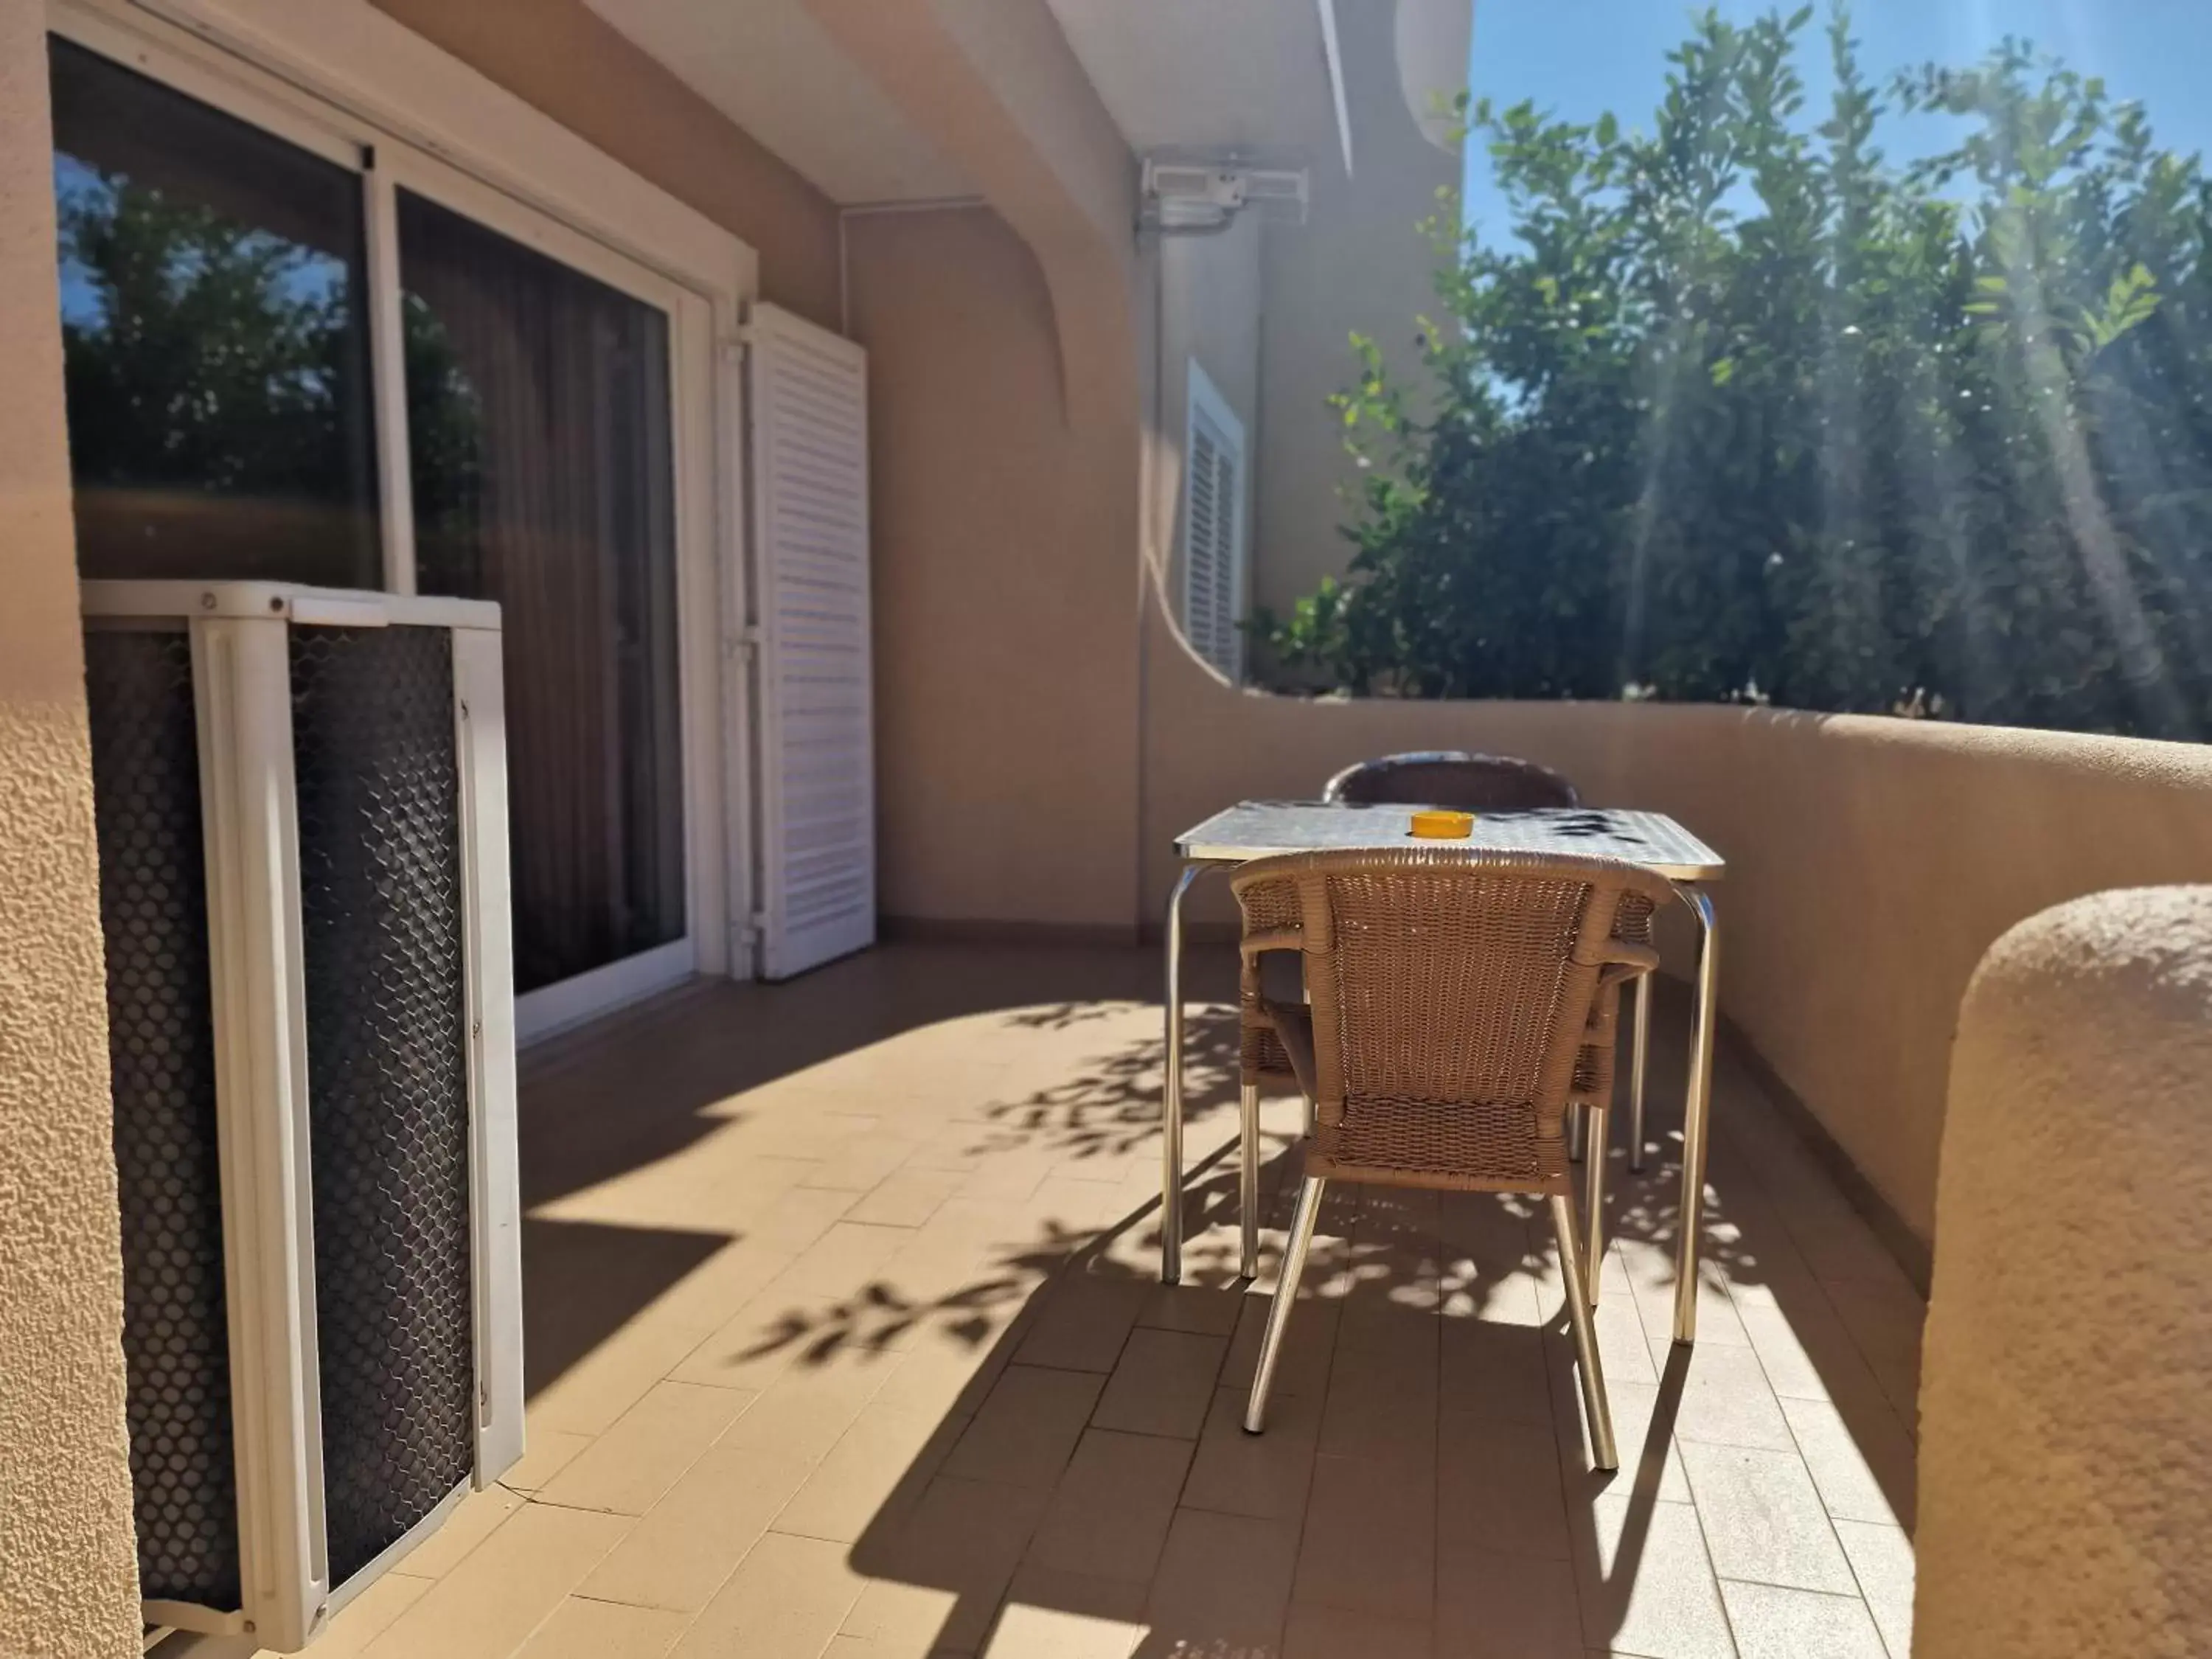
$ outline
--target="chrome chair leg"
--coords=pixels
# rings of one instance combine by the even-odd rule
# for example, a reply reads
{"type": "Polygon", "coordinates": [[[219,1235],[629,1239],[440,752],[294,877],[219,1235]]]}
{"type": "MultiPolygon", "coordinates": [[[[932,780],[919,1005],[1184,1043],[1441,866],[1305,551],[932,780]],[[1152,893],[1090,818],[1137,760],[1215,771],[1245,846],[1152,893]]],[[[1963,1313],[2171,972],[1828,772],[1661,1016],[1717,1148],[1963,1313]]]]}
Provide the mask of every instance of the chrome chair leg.
{"type": "Polygon", "coordinates": [[[1592,1103],[1585,1109],[1589,1137],[1585,1157],[1586,1188],[1584,1224],[1588,1241],[1583,1260],[1588,1300],[1594,1308],[1601,1294],[1601,1277],[1605,1252],[1604,1225],[1605,1187],[1608,1164],[1610,1108],[1592,1103]]]}
{"type": "Polygon", "coordinates": [[[1578,1370],[1594,1466],[1601,1471],[1613,1471],[1619,1466],[1607,1400],[1595,1340],[1591,1299],[1584,1284],[1579,1255],[1577,1223],[1572,1200],[1565,1194],[1553,1194],[1550,1200],[1554,1231],[1565,1280],[1569,1316],[1577,1352],[1578,1370]]]}
{"type": "Polygon", "coordinates": [[[1565,1135],[1568,1156],[1571,1162],[1581,1162],[1584,1156],[1583,1138],[1585,1127],[1585,1115],[1581,1103],[1570,1102],[1566,1109],[1565,1135]]]}
{"type": "Polygon", "coordinates": [[[1244,1431],[1256,1435],[1263,1431],[1267,1405],[1283,1338],[1310,1250],[1326,1184],[1323,1178],[1310,1176],[1304,1181],[1265,1330],[1262,1346],[1243,1421],[1244,1431]]]}
{"type": "Polygon", "coordinates": [[[1648,1045],[1654,975],[1647,972],[1638,978],[1634,984],[1630,1080],[1630,1113],[1631,1142],[1629,1155],[1629,1170],[1640,1173],[1644,1168],[1645,1138],[1644,1109],[1648,1045]]]}
{"type": "Polygon", "coordinates": [[[1259,1090],[1256,1082],[1245,1082],[1240,1092],[1240,1168],[1241,1275],[1248,1279],[1256,1277],[1258,1270],[1260,1162],[1259,1090]]]}

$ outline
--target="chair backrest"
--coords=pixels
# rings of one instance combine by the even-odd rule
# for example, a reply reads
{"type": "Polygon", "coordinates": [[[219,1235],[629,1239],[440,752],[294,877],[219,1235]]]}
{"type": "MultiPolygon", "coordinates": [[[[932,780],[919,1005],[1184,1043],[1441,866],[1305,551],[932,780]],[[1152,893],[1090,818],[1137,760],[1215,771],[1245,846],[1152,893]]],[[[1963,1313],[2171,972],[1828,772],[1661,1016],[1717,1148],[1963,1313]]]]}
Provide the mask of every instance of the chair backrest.
{"type": "Polygon", "coordinates": [[[1389,804],[1436,806],[1475,811],[1577,806],[1581,802],[1573,784],[1561,775],[1529,761],[1508,757],[1439,750],[1395,754],[1357,763],[1329,778],[1322,793],[1325,800],[1358,804],[1389,804]]]}
{"type": "Polygon", "coordinates": [[[1668,897],[1664,878],[1631,865],[1600,859],[1438,848],[1303,854],[1252,861],[1231,879],[1249,921],[1287,944],[1281,919],[1287,891],[1297,893],[1297,930],[1311,1006],[1316,1119],[1325,1131],[1344,1126],[1372,1146],[1408,1146],[1407,1167],[1431,1171],[1414,1140],[1449,1139],[1456,1176],[1542,1183],[1564,1180],[1566,1156],[1561,1121],[1593,1001],[1607,969],[1656,965],[1650,949],[1615,937],[1623,900],[1668,897]],[[1495,1133],[1470,1133],[1486,1121],[1495,1133]]]}

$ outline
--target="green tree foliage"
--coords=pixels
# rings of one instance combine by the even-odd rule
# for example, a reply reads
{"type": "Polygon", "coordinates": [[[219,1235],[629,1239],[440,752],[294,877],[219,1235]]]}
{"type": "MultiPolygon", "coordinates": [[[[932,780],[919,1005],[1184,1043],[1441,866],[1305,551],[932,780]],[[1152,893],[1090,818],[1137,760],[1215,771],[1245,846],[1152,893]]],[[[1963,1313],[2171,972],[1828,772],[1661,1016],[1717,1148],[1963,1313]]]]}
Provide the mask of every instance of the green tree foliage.
{"type": "Polygon", "coordinates": [[[1415,398],[1363,339],[1359,383],[1334,400],[1362,465],[1351,574],[1255,625],[1288,672],[1358,692],[1417,696],[1739,700],[2196,738],[2212,713],[2212,191],[2197,161],[2158,149],[2143,111],[2012,41],[1971,70],[1918,70],[1875,89],[1839,10],[1825,31],[1835,89],[1825,117],[1808,116],[1798,57],[1813,44],[1810,9],[1735,27],[1707,12],[1674,52],[1650,129],[1559,121],[1528,106],[1469,108],[1509,204],[1511,238],[1449,242],[1437,283],[1450,326],[1422,325],[1423,396],[1415,398]],[[1956,143],[1909,167],[1888,163],[1876,141],[1887,119],[1940,119],[1956,143]]]}

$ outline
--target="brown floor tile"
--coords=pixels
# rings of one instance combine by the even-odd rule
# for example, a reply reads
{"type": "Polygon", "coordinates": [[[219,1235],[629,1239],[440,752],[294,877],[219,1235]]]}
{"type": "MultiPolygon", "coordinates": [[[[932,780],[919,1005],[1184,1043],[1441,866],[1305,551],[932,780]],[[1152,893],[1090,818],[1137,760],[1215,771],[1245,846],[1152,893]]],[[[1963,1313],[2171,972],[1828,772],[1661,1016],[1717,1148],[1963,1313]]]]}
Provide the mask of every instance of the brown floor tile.
{"type": "Polygon", "coordinates": [[[1447,1317],[1441,1322],[1441,1408],[1492,1419],[1548,1427],[1553,1419],[1541,1339],[1535,1328],[1478,1319],[1447,1317]]]}
{"type": "Polygon", "coordinates": [[[588,1600],[571,1595],[518,1651],[514,1659],[661,1659],[675,1646],[690,1621],[687,1615],[666,1610],[588,1600]]]}
{"type": "Polygon", "coordinates": [[[945,1474],[966,1480],[990,1481],[1049,1491],[1058,1483],[1098,1400],[1103,1380],[1094,1374],[1014,1364],[1006,1368],[953,1449],[945,1466],[945,1474]]]}
{"type": "Polygon", "coordinates": [[[1392,1615],[1431,1605],[1437,1580],[1437,1504],[1433,1472],[1417,1464],[1322,1455],[1317,1458],[1300,1551],[1294,1600],[1392,1615]]]}
{"type": "MultiPolygon", "coordinates": [[[[1334,1359],[1341,1304],[1302,1293],[1291,1311],[1278,1359],[1272,1392],[1325,1395],[1334,1359]]],[[[1249,1390],[1253,1380],[1273,1301],[1272,1294],[1255,1294],[1245,1296],[1219,1381],[1222,1385],[1249,1390]]]]}
{"type": "Polygon", "coordinates": [[[793,1656],[819,1654],[835,1637],[864,1588],[864,1581],[849,1568],[842,1545],[772,1534],[762,1538],[692,1625],[676,1650],[677,1659],[787,1659],[793,1656]]]}
{"type": "Polygon", "coordinates": [[[1297,1523],[1186,1510],[1177,1510],[1146,1609],[1152,1635],[1141,1651],[1148,1656],[1243,1654],[1269,1659],[1279,1654],[1297,1556],[1300,1531],[1297,1523]]]}
{"type": "Polygon", "coordinates": [[[542,1488],[544,1501],[575,1508],[601,1510],[635,1516],[645,1514],[756,1398],[750,1392],[664,1382],[652,1390],[542,1488]]]}
{"type": "Polygon", "coordinates": [[[1186,1441],[1094,1428],[1086,1431],[1056,1489],[1042,1522],[1029,1547],[1028,1560],[1048,1571],[1148,1584],[1153,1574],[1191,1462],[1193,1446],[1186,1441]]]}
{"type": "Polygon", "coordinates": [[[1741,1659],[1885,1659],[1884,1647],[1867,1608],[1856,1595],[1825,1595],[1759,1583],[1724,1582],[1722,1589],[1741,1659]]]}
{"type": "MultiPolygon", "coordinates": [[[[1419,1345],[1404,1343],[1364,1349],[1348,1346],[1340,1340],[1331,1371],[1318,1448],[1324,1455],[1406,1462],[1432,1468],[1436,1458],[1439,1368],[1433,1351],[1419,1358],[1419,1345]]],[[[1431,1317],[1424,1320],[1432,1335],[1441,1322],[1431,1317]]]]}
{"type": "Polygon", "coordinates": [[[1316,1455],[1322,1396],[1278,1393],[1271,1397],[1264,1432],[1254,1436],[1242,1427],[1249,1391],[1227,1388],[1217,1389],[1184,1489],[1182,1502],[1186,1507],[1269,1518],[1296,1519],[1304,1514],[1316,1455]]]}
{"type": "Polygon", "coordinates": [[[1682,1453],[1714,1571],[1717,1576],[1817,1591],[1855,1595],[1856,1585],[1808,1472],[1796,1454],[1686,1441],[1682,1453]]]}
{"type": "Polygon", "coordinates": [[[1224,1338],[1141,1327],[1132,1332],[1099,1402],[1093,1419],[1098,1426],[1195,1440],[1203,1427],[1228,1344],[1224,1338]]]}

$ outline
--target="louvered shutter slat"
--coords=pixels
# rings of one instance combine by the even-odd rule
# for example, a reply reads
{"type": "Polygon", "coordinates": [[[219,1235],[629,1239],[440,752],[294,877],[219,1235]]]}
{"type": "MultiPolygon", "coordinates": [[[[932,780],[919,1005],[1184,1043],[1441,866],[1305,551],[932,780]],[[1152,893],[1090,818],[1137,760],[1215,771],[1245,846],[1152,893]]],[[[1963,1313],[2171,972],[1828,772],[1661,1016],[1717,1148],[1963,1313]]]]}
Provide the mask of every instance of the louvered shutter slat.
{"type": "Polygon", "coordinates": [[[876,911],[870,630],[865,354],[855,345],[770,306],[753,310],[747,386],[752,425],[754,542],[761,629],[763,974],[784,978],[873,943],[876,911]]]}

